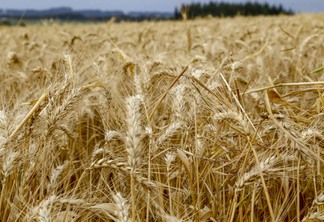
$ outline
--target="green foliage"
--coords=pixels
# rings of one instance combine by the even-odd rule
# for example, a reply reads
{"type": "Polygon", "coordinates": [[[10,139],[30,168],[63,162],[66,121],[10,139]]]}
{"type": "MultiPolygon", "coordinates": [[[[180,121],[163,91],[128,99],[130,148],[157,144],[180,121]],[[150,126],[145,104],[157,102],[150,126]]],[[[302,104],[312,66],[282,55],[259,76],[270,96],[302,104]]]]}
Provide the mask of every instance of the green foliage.
{"type": "Polygon", "coordinates": [[[203,17],[209,16],[222,17],[232,17],[238,15],[246,16],[269,15],[273,15],[286,14],[290,15],[294,13],[290,10],[284,9],[282,5],[277,6],[266,3],[261,4],[257,2],[237,3],[231,3],[219,2],[221,3],[211,1],[205,4],[197,3],[185,4],[181,6],[180,11],[176,8],[175,11],[175,19],[181,19],[181,14],[186,13],[188,18],[203,17]]]}

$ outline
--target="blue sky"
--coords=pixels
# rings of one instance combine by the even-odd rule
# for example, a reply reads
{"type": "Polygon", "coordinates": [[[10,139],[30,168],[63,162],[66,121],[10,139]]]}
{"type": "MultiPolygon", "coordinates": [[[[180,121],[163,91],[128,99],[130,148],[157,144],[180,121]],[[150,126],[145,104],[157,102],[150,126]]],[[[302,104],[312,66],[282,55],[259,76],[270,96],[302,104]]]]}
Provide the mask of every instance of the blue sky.
{"type": "MultiPolygon", "coordinates": [[[[74,9],[91,9],[114,10],[122,10],[126,12],[131,11],[174,11],[174,8],[178,6],[182,3],[199,2],[208,2],[211,0],[0,0],[0,8],[5,9],[45,9],[53,7],[66,6],[71,7],[74,9]]],[[[297,12],[324,12],[324,0],[254,0],[249,1],[268,2],[271,4],[281,4],[288,9],[292,9],[297,12]]],[[[215,1],[232,2],[245,2],[249,0],[217,0],[215,1]]]]}

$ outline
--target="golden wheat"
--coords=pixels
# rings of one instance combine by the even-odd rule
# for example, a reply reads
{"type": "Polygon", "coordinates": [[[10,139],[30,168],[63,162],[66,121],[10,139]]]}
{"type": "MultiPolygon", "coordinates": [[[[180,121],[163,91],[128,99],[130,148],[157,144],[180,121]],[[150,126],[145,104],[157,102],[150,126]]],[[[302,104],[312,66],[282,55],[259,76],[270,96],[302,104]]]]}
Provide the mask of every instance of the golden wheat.
{"type": "Polygon", "coordinates": [[[324,60],[324,23],[321,14],[266,17],[207,18],[194,20],[132,23],[70,24],[46,23],[24,27],[1,27],[0,40],[0,159],[1,172],[0,221],[306,221],[321,221],[324,216],[323,200],[324,184],[324,60]]]}

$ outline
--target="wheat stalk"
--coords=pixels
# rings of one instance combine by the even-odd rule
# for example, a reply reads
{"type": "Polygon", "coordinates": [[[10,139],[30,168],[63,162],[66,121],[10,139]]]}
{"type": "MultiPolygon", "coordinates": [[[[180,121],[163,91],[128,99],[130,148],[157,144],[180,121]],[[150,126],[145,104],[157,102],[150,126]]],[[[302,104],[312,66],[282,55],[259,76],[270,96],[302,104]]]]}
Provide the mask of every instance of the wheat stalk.
{"type": "Polygon", "coordinates": [[[1,55],[0,74],[0,159],[1,173],[0,221],[258,221],[318,221],[323,219],[323,138],[324,127],[323,120],[323,53],[322,15],[299,14],[294,16],[214,18],[179,21],[114,22],[90,24],[59,24],[55,21],[48,21],[23,27],[1,27],[0,40],[1,55]]]}

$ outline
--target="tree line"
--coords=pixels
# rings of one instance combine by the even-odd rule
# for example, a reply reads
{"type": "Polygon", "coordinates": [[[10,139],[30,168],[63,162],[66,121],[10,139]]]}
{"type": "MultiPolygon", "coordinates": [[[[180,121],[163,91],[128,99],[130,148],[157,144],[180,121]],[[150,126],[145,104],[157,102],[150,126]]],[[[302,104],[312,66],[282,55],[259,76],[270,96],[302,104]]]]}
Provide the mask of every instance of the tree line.
{"type": "Polygon", "coordinates": [[[221,17],[231,17],[239,15],[246,16],[269,15],[277,15],[282,14],[291,15],[295,13],[291,10],[286,10],[281,4],[277,5],[271,5],[268,3],[249,2],[245,3],[235,3],[215,2],[211,1],[208,3],[199,3],[183,4],[180,9],[176,8],[175,11],[175,19],[181,19],[185,16],[190,19],[197,17],[204,17],[208,16],[221,17]]]}
{"type": "Polygon", "coordinates": [[[281,5],[271,5],[267,3],[250,2],[244,3],[230,3],[209,1],[209,3],[199,3],[183,4],[180,8],[176,8],[174,13],[170,12],[165,13],[149,12],[143,12],[125,13],[121,11],[82,10],[76,11],[70,8],[57,8],[46,10],[7,10],[5,11],[0,9],[0,25],[16,25],[18,20],[21,25],[21,21],[29,23],[30,22],[34,23],[41,20],[52,19],[64,22],[76,21],[81,22],[99,22],[108,20],[112,18],[117,22],[122,21],[142,21],[151,20],[155,21],[160,20],[169,20],[180,19],[185,17],[189,19],[200,17],[214,16],[215,17],[231,17],[239,15],[246,16],[287,14],[290,15],[295,13],[291,10],[287,10],[281,5]]]}

